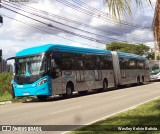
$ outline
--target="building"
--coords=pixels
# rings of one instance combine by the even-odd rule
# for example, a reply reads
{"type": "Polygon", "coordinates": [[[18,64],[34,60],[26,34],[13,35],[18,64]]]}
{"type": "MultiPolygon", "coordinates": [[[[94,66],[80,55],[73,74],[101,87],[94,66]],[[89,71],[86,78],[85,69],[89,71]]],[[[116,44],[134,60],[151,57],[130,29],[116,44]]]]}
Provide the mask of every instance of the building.
{"type": "Polygon", "coordinates": [[[0,63],[0,73],[5,72],[3,71],[7,71],[7,64],[6,60],[2,59],[2,61],[0,63]]]}
{"type": "Polygon", "coordinates": [[[3,59],[2,58],[2,62],[0,62],[0,73],[4,72],[5,71],[9,72],[13,72],[13,66],[10,64],[7,65],[7,61],[3,59]]]}
{"type": "Polygon", "coordinates": [[[13,72],[13,66],[11,64],[7,64],[7,72],[13,72]]]}

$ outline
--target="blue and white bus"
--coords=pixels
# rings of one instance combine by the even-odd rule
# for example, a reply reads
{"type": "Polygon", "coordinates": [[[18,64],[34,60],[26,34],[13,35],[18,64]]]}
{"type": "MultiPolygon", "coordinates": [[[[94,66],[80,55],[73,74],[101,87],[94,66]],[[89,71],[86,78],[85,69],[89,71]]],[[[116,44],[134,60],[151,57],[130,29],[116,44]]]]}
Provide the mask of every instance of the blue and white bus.
{"type": "Polygon", "coordinates": [[[150,77],[151,81],[158,80],[160,80],[160,61],[158,60],[151,60],[150,63],[150,70],[151,68],[150,77]]]}
{"type": "Polygon", "coordinates": [[[148,59],[141,56],[129,53],[119,52],[112,52],[113,62],[115,75],[116,87],[118,84],[118,86],[130,84],[135,83],[138,85],[143,84],[145,82],[150,81],[150,75],[149,60],[146,60],[148,59]]]}
{"type": "Polygon", "coordinates": [[[150,74],[146,58],[136,55],[127,53],[117,52],[112,52],[108,50],[104,50],[84,48],[69,46],[54,44],[48,44],[44,45],[25,49],[17,53],[15,57],[15,73],[14,78],[12,82],[14,93],[16,97],[21,96],[37,96],[38,99],[42,100],[50,96],[59,95],[70,97],[72,96],[73,92],[77,92],[81,94],[87,93],[88,90],[96,89],[100,89],[106,91],[108,87],[117,87],[123,85],[134,83],[139,84],[145,81],[149,81],[150,74]]]}

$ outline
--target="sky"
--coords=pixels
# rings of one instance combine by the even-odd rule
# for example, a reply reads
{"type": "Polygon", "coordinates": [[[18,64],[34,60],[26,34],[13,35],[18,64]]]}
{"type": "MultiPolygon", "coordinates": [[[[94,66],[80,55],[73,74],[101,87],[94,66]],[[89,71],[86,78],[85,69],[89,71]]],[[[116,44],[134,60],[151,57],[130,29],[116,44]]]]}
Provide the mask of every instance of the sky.
{"type": "Polygon", "coordinates": [[[18,51],[30,47],[37,46],[45,44],[60,44],[76,46],[93,48],[104,49],[107,44],[113,41],[125,41],[129,43],[137,43],[135,44],[143,43],[152,48],[154,48],[154,44],[153,33],[150,28],[152,24],[153,19],[156,0],[151,0],[152,6],[145,2],[144,1],[141,9],[137,9],[136,5],[133,0],[131,5],[132,15],[128,15],[126,18],[122,16],[125,23],[127,22],[128,25],[136,26],[137,27],[124,26],[119,24],[115,18],[109,12],[107,6],[104,6],[103,0],[80,0],[76,5],[77,0],[69,0],[67,1],[75,5],[71,7],[64,5],[63,0],[24,0],[27,2],[22,2],[22,0],[17,0],[8,3],[9,0],[2,0],[2,5],[8,8],[16,11],[16,13],[10,11],[5,8],[0,8],[0,13],[3,17],[3,25],[0,24],[0,47],[3,51],[3,58],[6,59],[10,57],[14,57],[18,51]],[[87,36],[90,40],[85,39],[74,35],[73,34],[69,34],[63,31],[64,29],[73,33],[79,35],[87,36]],[[73,23],[67,20],[61,20],[57,18],[56,19],[54,15],[75,21],[76,22],[81,23],[81,25],[73,23]],[[37,11],[30,10],[24,5],[45,11],[47,11],[43,14],[36,10],[37,11]],[[44,17],[37,17],[29,12],[36,13],[44,17]],[[53,26],[60,28],[59,30],[55,29],[53,26]],[[20,14],[30,17],[30,18],[25,17],[20,14]],[[13,18],[11,19],[7,18],[6,16],[13,18]],[[39,22],[32,19],[34,19],[41,21],[39,22]],[[63,26],[59,24],[63,22],[63,26]],[[16,9],[10,6],[16,7],[16,9]],[[49,20],[43,19],[48,18],[49,20]],[[14,19],[19,21],[12,20],[14,19]],[[34,27],[39,29],[32,28],[34,27]]]}

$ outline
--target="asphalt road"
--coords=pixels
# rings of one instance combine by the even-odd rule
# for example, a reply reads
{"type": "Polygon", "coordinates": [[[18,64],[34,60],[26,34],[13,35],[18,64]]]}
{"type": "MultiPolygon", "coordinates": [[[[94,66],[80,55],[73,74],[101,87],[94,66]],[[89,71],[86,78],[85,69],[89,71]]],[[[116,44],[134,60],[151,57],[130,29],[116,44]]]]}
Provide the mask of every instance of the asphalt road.
{"type": "MultiPolygon", "coordinates": [[[[97,93],[90,93],[84,96],[79,96],[75,94],[73,98],[68,99],[64,99],[60,97],[58,98],[52,98],[45,102],[32,101],[25,103],[20,103],[4,105],[0,105],[0,124],[4,125],[69,125],[69,130],[78,127],[75,125],[82,125],[89,124],[98,120],[112,115],[116,113],[135,106],[157,97],[160,97],[160,82],[154,82],[156,83],[151,83],[140,86],[137,86],[120,89],[111,90],[107,92],[97,93]]],[[[67,129],[64,131],[63,132],[67,131],[67,129]]],[[[64,127],[66,126],[59,126],[64,127]]],[[[63,131],[59,132],[60,133],[63,131]]]]}

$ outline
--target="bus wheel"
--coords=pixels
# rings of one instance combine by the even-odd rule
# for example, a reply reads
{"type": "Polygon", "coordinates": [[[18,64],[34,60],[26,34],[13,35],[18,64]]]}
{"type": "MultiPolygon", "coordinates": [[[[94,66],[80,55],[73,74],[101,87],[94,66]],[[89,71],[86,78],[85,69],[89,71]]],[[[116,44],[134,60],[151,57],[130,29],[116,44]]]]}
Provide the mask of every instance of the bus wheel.
{"type": "Polygon", "coordinates": [[[13,84],[11,88],[12,88],[12,99],[16,98],[15,97],[15,94],[13,86],[13,84]]]}
{"type": "Polygon", "coordinates": [[[40,101],[44,101],[49,97],[47,96],[37,96],[38,100],[40,101]]]}
{"type": "Polygon", "coordinates": [[[105,79],[103,82],[103,86],[102,91],[107,91],[108,87],[108,83],[105,79]]]}
{"type": "Polygon", "coordinates": [[[141,83],[143,86],[144,82],[144,76],[142,76],[142,81],[141,83]]]}
{"type": "Polygon", "coordinates": [[[137,84],[139,87],[140,83],[140,78],[138,76],[137,80],[137,84]]]}
{"type": "Polygon", "coordinates": [[[68,98],[72,97],[73,91],[72,87],[69,85],[66,87],[66,93],[62,95],[64,96],[62,97],[68,98]]]}

